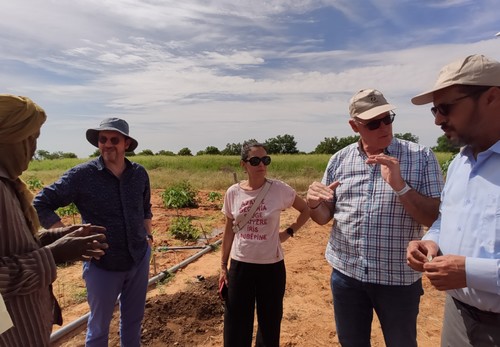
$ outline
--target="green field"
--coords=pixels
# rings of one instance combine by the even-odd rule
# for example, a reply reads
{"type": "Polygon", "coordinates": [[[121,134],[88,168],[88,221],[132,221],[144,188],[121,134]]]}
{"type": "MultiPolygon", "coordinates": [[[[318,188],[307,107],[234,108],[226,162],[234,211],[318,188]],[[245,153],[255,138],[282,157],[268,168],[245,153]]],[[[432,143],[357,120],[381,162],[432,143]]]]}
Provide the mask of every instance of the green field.
{"type": "MultiPolygon", "coordinates": [[[[233,183],[235,178],[239,180],[245,179],[245,175],[239,165],[239,156],[203,155],[201,156],[135,156],[128,159],[142,165],[147,169],[151,179],[152,188],[165,188],[175,183],[186,180],[196,189],[205,190],[225,190],[233,183]]],[[[271,164],[268,169],[268,177],[283,180],[300,192],[306,191],[310,183],[316,180],[321,180],[326,166],[331,155],[303,154],[295,155],[273,155],[271,164]]],[[[53,160],[32,161],[28,169],[21,177],[25,180],[38,181],[44,185],[52,184],[63,172],[80,163],[87,161],[89,159],[55,159],[53,160]]],[[[452,153],[435,153],[441,165],[451,158],[452,153]]]]}

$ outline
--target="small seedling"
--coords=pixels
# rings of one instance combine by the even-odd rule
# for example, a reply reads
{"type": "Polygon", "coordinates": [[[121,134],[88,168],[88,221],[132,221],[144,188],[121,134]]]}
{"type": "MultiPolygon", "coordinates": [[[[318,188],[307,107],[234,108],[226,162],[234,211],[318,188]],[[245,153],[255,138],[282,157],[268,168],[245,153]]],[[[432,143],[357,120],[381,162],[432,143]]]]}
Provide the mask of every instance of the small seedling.
{"type": "Polygon", "coordinates": [[[174,238],[182,240],[197,240],[200,234],[199,230],[195,228],[192,224],[190,217],[180,216],[173,219],[169,229],[169,231],[174,238]]]}

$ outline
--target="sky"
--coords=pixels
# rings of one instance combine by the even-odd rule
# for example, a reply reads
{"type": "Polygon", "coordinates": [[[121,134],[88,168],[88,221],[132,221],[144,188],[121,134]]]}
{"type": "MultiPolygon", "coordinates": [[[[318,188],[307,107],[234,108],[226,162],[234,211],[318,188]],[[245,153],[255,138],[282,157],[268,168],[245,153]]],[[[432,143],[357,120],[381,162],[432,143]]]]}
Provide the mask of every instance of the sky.
{"type": "Polygon", "coordinates": [[[393,130],[396,134],[409,132],[419,137],[419,143],[433,147],[442,131],[434,124],[429,105],[417,106],[411,104],[410,98],[432,87],[442,66],[471,54],[482,54],[500,61],[500,38],[494,35],[500,31],[500,5],[497,0],[153,0],[3,0],[0,7],[0,93],[28,96],[45,110],[48,116],[38,141],[38,150],[73,152],[84,159],[96,150],[85,138],[85,130],[96,127],[107,117],[121,117],[130,124],[130,133],[139,143],[136,153],[146,149],[177,152],[186,146],[194,154],[212,145],[222,150],[230,143],[240,143],[249,139],[265,140],[286,134],[294,136],[299,151],[310,152],[325,138],[355,135],[348,123],[348,100],[359,90],[369,88],[379,89],[391,103],[397,106],[393,130]]]}

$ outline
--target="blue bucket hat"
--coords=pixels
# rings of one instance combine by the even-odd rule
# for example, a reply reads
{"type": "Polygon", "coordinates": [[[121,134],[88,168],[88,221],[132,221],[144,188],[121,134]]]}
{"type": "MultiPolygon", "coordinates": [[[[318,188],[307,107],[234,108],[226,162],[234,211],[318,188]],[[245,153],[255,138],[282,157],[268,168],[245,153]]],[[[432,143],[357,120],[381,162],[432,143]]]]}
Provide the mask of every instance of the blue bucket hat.
{"type": "Polygon", "coordinates": [[[131,140],[131,143],[126,151],[132,152],[138,147],[138,142],[133,138],[129,134],[129,127],[128,123],[124,120],[117,118],[108,118],[103,120],[100,124],[98,128],[91,128],[86,131],[86,137],[89,142],[96,147],[98,147],[98,139],[100,131],[116,131],[120,133],[131,140]]]}

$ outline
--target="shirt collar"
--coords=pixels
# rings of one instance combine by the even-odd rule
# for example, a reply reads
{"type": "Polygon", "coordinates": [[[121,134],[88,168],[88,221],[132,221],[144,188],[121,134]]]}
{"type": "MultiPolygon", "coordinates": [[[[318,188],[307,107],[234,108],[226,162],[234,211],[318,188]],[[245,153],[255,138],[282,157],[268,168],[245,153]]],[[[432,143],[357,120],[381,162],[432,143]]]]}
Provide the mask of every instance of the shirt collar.
{"type": "MultiPolygon", "coordinates": [[[[468,144],[460,149],[460,154],[469,158],[469,159],[474,158],[472,149],[468,144]]],[[[482,153],[492,152],[498,154],[500,154],[500,140],[499,140],[489,148],[483,152],[482,153]]]]}
{"type": "MultiPolygon", "coordinates": [[[[99,157],[95,159],[96,166],[98,170],[104,170],[105,168],[105,164],[103,159],[101,155],[99,157]]],[[[132,164],[125,156],[124,160],[125,158],[126,169],[132,166],[132,164]]]]}

